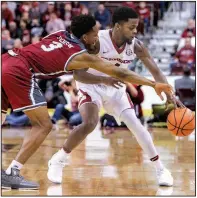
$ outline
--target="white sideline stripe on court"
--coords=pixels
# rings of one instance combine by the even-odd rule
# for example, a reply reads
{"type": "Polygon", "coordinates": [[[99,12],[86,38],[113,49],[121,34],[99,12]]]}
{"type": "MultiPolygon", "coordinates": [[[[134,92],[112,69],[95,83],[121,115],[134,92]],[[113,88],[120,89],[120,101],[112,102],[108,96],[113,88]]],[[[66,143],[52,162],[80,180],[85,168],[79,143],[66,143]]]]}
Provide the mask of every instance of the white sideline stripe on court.
{"type": "Polygon", "coordinates": [[[42,39],[42,40],[54,34],[60,32],[65,31],[67,30],[59,30],[57,31],[52,33],[48,35],[43,38],[42,39]]]}
{"type": "Polygon", "coordinates": [[[32,80],[31,78],[32,83],[31,86],[30,97],[32,101],[33,105],[35,105],[35,100],[33,96],[34,90],[34,76],[32,74],[32,80]]]}
{"type": "Polygon", "coordinates": [[[38,103],[34,105],[31,105],[20,108],[14,109],[13,111],[23,110],[24,109],[28,110],[29,108],[30,111],[30,108],[32,109],[36,107],[41,107],[39,105],[43,104],[47,104],[47,102],[40,102],[42,103],[38,103]],[[28,109],[26,109],[27,107],[28,109]],[[32,107],[33,108],[31,108],[31,107],[32,107]]]}
{"type": "Polygon", "coordinates": [[[73,57],[77,55],[87,51],[86,49],[83,50],[75,53],[71,56],[69,58],[66,62],[64,68],[65,72],[66,70],[67,64],[70,62],[73,57]]]}

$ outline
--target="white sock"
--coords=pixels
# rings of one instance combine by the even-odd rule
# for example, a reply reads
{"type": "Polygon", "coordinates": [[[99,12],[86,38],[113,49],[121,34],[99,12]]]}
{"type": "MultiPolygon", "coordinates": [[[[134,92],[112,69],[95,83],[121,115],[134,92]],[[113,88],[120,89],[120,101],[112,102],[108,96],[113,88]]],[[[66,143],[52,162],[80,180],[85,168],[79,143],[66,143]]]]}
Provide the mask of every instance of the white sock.
{"type": "Polygon", "coordinates": [[[136,116],[134,109],[128,109],[124,111],[123,111],[120,117],[121,121],[123,121],[136,138],[139,144],[142,148],[148,155],[151,160],[152,161],[154,162],[156,169],[162,169],[163,167],[163,166],[160,160],[158,159],[159,157],[153,142],[152,138],[150,134],[142,124],[136,116]]]}
{"type": "Polygon", "coordinates": [[[6,171],[6,174],[9,174],[7,175],[11,174],[11,168],[16,168],[20,170],[21,170],[21,169],[23,166],[24,165],[20,163],[14,160],[13,160],[9,166],[6,171]]]}
{"type": "Polygon", "coordinates": [[[52,160],[63,160],[63,161],[67,159],[68,155],[63,149],[64,148],[61,149],[56,153],[53,155],[52,160]]]}
{"type": "Polygon", "coordinates": [[[153,161],[153,165],[154,164],[157,171],[162,170],[164,167],[160,159],[159,159],[155,161],[153,161]]]}

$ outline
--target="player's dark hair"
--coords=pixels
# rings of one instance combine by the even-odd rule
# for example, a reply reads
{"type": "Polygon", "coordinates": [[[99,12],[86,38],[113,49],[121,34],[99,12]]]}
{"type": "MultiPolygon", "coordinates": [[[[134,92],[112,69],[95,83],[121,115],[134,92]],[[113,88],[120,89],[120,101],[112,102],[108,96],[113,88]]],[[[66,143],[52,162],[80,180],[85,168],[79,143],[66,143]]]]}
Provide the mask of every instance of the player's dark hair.
{"type": "Polygon", "coordinates": [[[114,12],[112,18],[112,22],[114,26],[116,22],[117,23],[118,23],[122,21],[128,21],[129,18],[132,18],[130,19],[134,18],[134,19],[138,18],[138,16],[137,12],[132,9],[133,8],[125,7],[121,7],[117,8],[114,12]]]}
{"type": "Polygon", "coordinates": [[[74,17],[71,23],[71,31],[77,38],[81,38],[82,35],[85,34],[91,30],[96,24],[95,18],[91,15],[81,15],[74,17]]]}

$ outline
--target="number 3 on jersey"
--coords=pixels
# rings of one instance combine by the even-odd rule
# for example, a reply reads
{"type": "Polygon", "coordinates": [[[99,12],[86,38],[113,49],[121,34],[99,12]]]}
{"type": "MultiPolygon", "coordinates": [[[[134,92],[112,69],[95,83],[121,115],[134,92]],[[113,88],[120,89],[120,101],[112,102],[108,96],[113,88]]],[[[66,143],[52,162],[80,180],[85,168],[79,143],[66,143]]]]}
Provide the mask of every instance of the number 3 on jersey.
{"type": "Polygon", "coordinates": [[[64,45],[58,42],[54,41],[50,44],[49,45],[47,48],[45,45],[41,45],[41,47],[44,51],[49,52],[59,48],[62,48],[63,46],[64,45]]]}

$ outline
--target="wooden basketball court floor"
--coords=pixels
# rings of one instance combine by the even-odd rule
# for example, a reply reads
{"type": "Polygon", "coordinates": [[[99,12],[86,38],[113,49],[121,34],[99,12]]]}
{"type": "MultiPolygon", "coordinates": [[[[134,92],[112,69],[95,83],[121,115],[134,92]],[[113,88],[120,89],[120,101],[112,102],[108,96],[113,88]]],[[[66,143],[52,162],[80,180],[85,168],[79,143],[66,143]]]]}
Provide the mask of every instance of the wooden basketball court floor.
{"type": "MultiPolygon", "coordinates": [[[[98,128],[83,141],[71,154],[68,164],[64,169],[64,176],[62,185],[56,185],[47,180],[47,162],[63,143],[70,130],[66,128],[52,131],[42,145],[32,157],[27,162],[21,171],[21,173],[25,178],[39,182],[41,188],[36,191],[2,190],[2,196],[18,196],[22,195],[33,196],[67,196],[100,196],[106,195],[110,196],[157,196],[161,195],[176,196],[195,196],[195,131],[190,136],[182,138],[176,137],[170,134],[167,129],[157,128],[149,130],[162,160],[165,166],[171,171],[174,178],[174,187],[159,187],[156,182],[156,172],[147,155],[142,151],[133,135],[128,130],[116,130],[115,133],[108,135],[103,135],[101,130],[98,128]]],[[[5,146],[6,151],[2,153],[2,167],[5,169],[15,157],[21,145],[24,134],[29,128],[3,128],[2,133],[2,142],[5,146]]]]}

